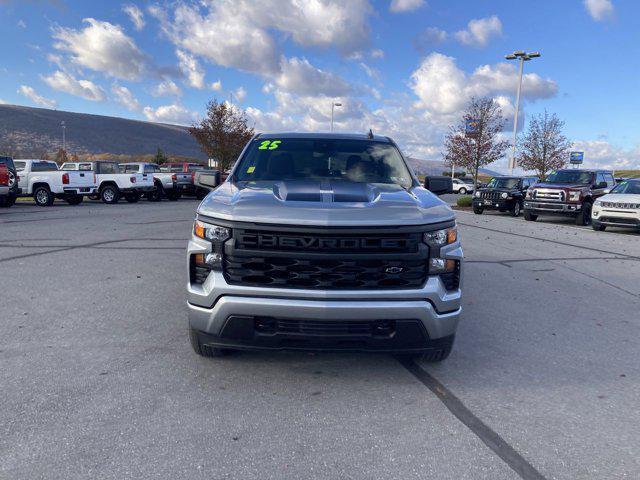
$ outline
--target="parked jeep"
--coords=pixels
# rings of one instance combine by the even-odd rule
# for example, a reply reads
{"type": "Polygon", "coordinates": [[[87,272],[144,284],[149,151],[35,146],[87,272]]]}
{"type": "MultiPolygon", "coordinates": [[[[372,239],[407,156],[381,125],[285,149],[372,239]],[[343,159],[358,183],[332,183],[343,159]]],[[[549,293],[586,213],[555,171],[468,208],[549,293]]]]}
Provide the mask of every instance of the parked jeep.
{"type": "Polygon", "coordinates": [[[609,194],[603,196],[594,202],[592,213],[592,228],[597,231],[603,231],[608,227],[619,227],[635,229],[640,231],[640,179],[629,179],[621,182],[614,187],[609,194]]]}
{"type": "Polygon", "coordinates": [[[591,221],[591,214],[593,203],[596,199],[608,193],[615,185],[615,181],[611,171],[601,170],[562,169],[552,172],[545,181],[537,183],[528,189],[524,205],[524,218],[528,221],[536,221],[539,215],[561,215],[574,217],[577,225],[589,225],[591,221]]]}
{"type": "Polygon", "coordinates": [[[485,188],[480,188],[475,192],[473,200],[473,210],[475,214],[481,214],[486,210],[497,210],[501,212],[510,212],[513,217],[519,216],[522,209],[526,192],[530,186],[534,184],[538,181],[537,177],[517,177],[505,176],[492,178],[485,188]]]}

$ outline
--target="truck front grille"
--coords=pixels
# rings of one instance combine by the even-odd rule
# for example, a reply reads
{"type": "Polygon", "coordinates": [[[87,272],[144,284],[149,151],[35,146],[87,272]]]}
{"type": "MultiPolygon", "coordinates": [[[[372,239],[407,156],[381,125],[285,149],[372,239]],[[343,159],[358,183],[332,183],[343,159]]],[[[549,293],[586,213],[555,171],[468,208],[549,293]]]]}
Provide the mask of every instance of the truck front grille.
{"type": "Polygon", "coordinates": [[[564,202],[566,197],[566,193],[562,190],[544,189],[536,189],[533,193],[533,198],[537,200],[543,200],[564,202]]]}
{"type": "Polygon", "coordinates": [[[427,265],[424,259],[409,260],[340,258],[329,256],[325,258],[302,258],[267,256],[225,256],[224,271],[228,283],[232,284],[268,287],[336,289],[371,289],[420,288],[427,278],[427,265]]]}
{"type": "Polygon", "coordinates": [[[480,198],[485,199],[497,200],[501,198],[501,192],[493,191],[481,191],[480,194],[480,198]]]}
{"type": "Polygon", "coordinates": [[[351,230],[337,229],[333,232],[300,231],[296,229],[280,231],[245,229],[233,229],[233,239],[225,244],[223,271],[228,284],[264,287],[335,290],[360,289],[396,289],[421,288],[427,279],[429,248],[421,241],[423,233],[414,231],[402,232],[397,228],[371,232],[355,233],[351,230]]]}
{"type": "Polygon", "coordinates": [[[623,209],[640,209],[640,204],[629,203],[615,202],[608,202],[604,201],[606,202],[602,202],[601,206],[604,208],[623,209]]]}

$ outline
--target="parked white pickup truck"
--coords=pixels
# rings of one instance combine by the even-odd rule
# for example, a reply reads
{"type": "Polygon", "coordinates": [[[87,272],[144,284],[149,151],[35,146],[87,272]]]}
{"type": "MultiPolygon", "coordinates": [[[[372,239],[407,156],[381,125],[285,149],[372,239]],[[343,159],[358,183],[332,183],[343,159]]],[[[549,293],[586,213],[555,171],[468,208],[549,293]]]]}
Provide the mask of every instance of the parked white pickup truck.
{"type": "Polygon", "coordinates": [[[126,173],[137,174],[152,174],[156,190],[147,194],[147,198],[152,201],[160,201],[164,196],[172,201],[178,200],[181,196],[184,189],[191,185],[191,173],[178,173],[169,171],[154,163],[138,162],[120,164],[121,171],[126,173]]]}
{"type": "Polygon", "coordinates": [[[65,172],[58,170],[57,164],[52,161],[28,159],[16,159],[14,163],[18,177],[19,197],[33,196],[37,206],[51,206],[56,198],[62,199],[72,205],[80,204],[83,200],[83,196],[94,194],[97,190],[96,178],[93,172],[65,172]]]}
{"type": "Polygon", "coordinates": [[[94,162],[65,162],[60,169],[68,171],[89,171],[96,174],[99,198],[106,204],[116,204],[123,195],[127,202],[134,203],[138,201],[142,195],[155,191],[153,176],[145,173],[122,173],[118,162],[102,161],[94,162]]]}

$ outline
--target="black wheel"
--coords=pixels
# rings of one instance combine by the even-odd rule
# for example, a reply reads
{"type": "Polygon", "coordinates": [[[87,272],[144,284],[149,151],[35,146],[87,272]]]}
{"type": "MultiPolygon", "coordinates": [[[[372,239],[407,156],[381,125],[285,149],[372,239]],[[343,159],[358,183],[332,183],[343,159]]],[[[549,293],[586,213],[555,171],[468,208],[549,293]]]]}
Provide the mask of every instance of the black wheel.
{"type": "Polygon", "coordinates": [[[177,201],[181,197],[181,193],[175,189],[173,189],[168,192],[165,192],[166,194],[167,199],[171,201],[177,201]]]}
{"type": "Polygon", "coordinates": [[[518,217],[519,216],[521,211],[521,207],[519,202],[515,202],[513,206],[510,211],[511,216],[516,217],[518,217]]]}
{"type": "Polygon", "coordinates": [[[111,185],[105,185],[100,191],[100,196],[103,203],[108,204],[117,204],[120,198],[120,193],[119,189],[115,186],[111,185]]]}
{"type": "Polygon", "coordinates": [[[159,184],[155,184],[155,189],[151,192],[147,193],[146,196],[147,200],[154,202],[158,202],[161,201],[164,195],[164,190],[161,184],[157,183],[159,184]]]}
{"type": "Polygon", "coordinates": [[[55,198],[47,186],[39,186],[34,190],[33,195],[36,205],[43,207],[52,206],[54,202],[55,198]]]}
{"type": "Polygon", "coordinates": [[[536,221],[538,217],[538,215],[533,214],[529,211],[525,210],[524,213],[524,219],[527,221],[536,221]]]}
{"type": "Polygon", "coordinates": [[[196,331],[189,327],[189,336],[191,345],[195,353],[201,356],[210,358],[215,357],[220,357],[229,355],[232,351],[232,350],[208,346],[209,345],[202,345],[200,342],[196,331]]]}
{"type": "Polygon", "coordinates": [[[600,223],[594,222],[593,221],[591,225],[594,231],[605,231],[606,227],[607,226],[600,223]]]}
{"type": "Polygon", "coordinates": [[[64,199],[69,205],[78,205],[83,202],[83,196],[81,195],[73,195],[69,194],[71,195],[66,195],[64,199]]]}
{"type": "Polygon", "coordinates": [[[125,195],[125,200],[130,203],[135,203],[139,201],[141,196],[139,193],[129,193],[125,195]]]}
{"type": "Polygon", "coordinates": [[[0,208],[8,208],[14,205],[16,201],[16,196],[14,195],[10,195],[5,197],[0,198],[0,208]]]}
{"type": "Polygon", "coordinates": [[[465,187],[461,187],[458,191],[459,194],[463,195],[467,194],[467,189],[465,187]]]}
{"type": "Polygon", "coordinates": [[[590,225],[591,221],[591,215],[592,205],[590,201],[585,201],[582,206],[582,211],[576,217],[576,225],[581,226],[585,226],[590,225]]]}
{"type": "Polygon", "coordinates": [[[478,215],[479,215],[483,214],[484,210],[483,207],[479,206],[473,206],[473,212],[478,215]]]}

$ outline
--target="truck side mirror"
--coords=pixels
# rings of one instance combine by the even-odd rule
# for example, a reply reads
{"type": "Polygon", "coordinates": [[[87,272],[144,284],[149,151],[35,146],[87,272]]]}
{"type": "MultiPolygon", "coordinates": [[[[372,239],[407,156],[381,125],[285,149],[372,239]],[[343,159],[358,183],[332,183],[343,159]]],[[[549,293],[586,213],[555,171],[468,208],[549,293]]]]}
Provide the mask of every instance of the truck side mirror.
{"type": "Polygon", "coordinates": [[[608,184],[607,183],[603,181],[598,183],[595,188],[598,189],[604,189],[608,188],[608,184]]]}
{"type": "Polygon", "coordinates": [[[447,176],[426,176],[424,183],[424,188],[430,191],[436,195],[440,195],[453,193],[453,182],[451,178],[447,176]]]}
{"type": "Polygon", "coordinates": [[[216,188],[220,185],[220,172],[216,170],[200,170],[195,172],[194,180],[194,184],[199,187],[206,188],[212,190],[216,188]]]}

